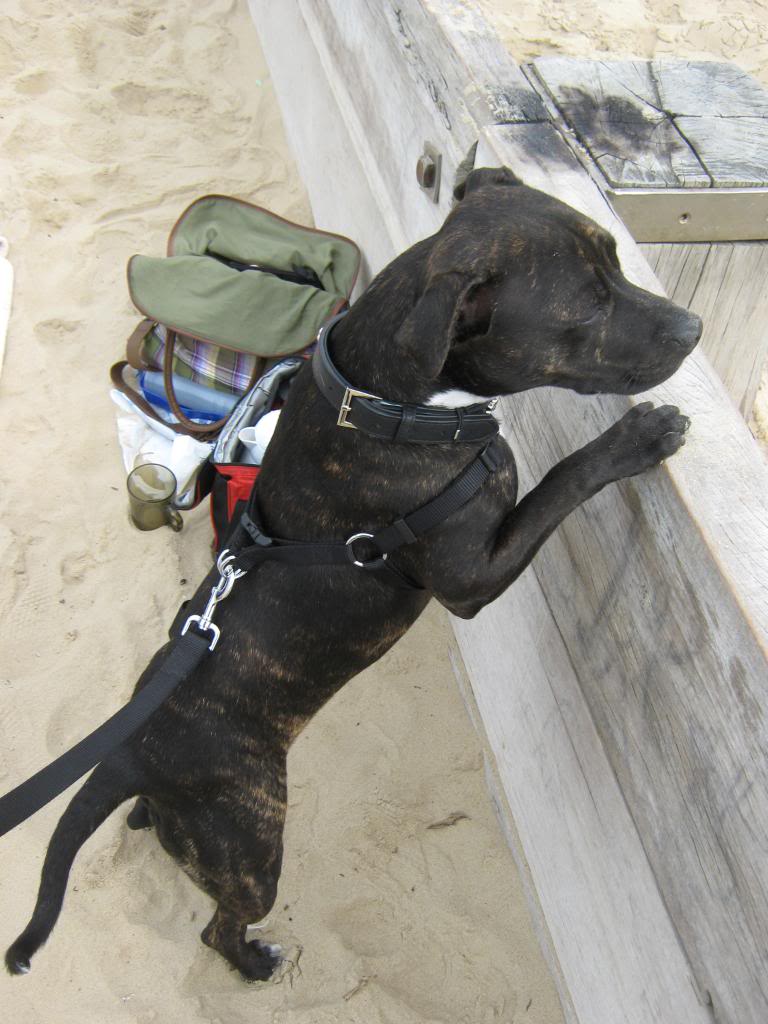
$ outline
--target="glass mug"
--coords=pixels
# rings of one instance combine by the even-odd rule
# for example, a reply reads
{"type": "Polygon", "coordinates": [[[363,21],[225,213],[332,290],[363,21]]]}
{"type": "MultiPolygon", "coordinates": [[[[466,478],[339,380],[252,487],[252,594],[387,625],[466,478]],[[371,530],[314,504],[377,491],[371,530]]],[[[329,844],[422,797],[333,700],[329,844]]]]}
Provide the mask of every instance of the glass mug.
{"type": "Polygon", "coordinates": [[[126,483],[129,497],[129,513],[131,521],[136,528],[143,531],[153,530],[168,524],[176,532],[182,529],[183,521],[179,512],[171,506],[177,487],[177,481],[172,471],[165,466],[158,463],[145,462],[135,467],[128,476],[126,483]]]}

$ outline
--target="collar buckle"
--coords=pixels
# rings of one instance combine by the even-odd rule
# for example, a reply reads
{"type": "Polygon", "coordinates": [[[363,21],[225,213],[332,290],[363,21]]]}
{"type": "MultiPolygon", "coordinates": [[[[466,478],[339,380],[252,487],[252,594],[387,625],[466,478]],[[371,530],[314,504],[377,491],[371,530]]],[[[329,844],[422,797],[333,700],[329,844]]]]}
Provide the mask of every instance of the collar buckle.
{"type": "Polygon", "coordinates": [[[353,398],[365,398],[375,400],[379,400],[379,396],[357,389],[347,386],[344,393],[337,421],[337,426],[353,429],[359,429],[348,418],[351,412],[351,404],[353,398]]]}

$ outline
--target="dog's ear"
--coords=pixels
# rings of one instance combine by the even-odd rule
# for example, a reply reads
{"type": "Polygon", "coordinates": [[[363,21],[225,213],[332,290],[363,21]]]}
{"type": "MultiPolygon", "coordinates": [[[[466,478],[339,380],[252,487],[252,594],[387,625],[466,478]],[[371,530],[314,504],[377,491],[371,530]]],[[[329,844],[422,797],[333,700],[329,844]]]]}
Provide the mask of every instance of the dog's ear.
{"type": "Polygon", "coordinates": [[[453,196],[458,201],[462,200],[468,194],[482,187],[489,186],[508,186],[521,185],[522,181],[507,167],[499,167],[497,168],[481,168],[470,171],[466,178],[455,186],[453,196]]]}
{"type": "Polygon", "coordinates": [[[451,345],[454,340],[461,317],[462,302],[474,284],[466,276],[455,273],[445,273],[434,278],[398,330],[394,338],[399,358],[405,359],[415,372],[424,378],[431,380],[438,376],[445,362],[451,345]]]}

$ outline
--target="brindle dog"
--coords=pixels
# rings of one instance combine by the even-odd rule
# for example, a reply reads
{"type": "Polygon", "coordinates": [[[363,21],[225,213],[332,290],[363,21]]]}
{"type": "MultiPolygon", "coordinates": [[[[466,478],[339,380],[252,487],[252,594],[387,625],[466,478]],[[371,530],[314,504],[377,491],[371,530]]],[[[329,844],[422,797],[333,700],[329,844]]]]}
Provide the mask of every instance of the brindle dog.
{"type": "MultiPolygon", "coordinates": [[[[631,410],[605,433],[558,464],[518,503],[514,457],[504,445],[504,463],[469,503],[424,537],[391,556],[397,566],[422,585],[423,590],[400,590],[356,568],[295,567],[269,562],[240,580],[216,615],[224,636],[218,648],[129,741],[101,763],[65,810],[48,847],[34,917],[5,957],[10,972],[24,972],[56,922],[73,858],[84,841],[122,801],[140,797],[127,819],[130,828],[154,827],[163,847],[218,905],[201,938],[250,979],[267,979],[278,961],[271,946],[245,939],[247,924],[265,917],[276,899],[286,805],[286,757],[289,746],[317,710],[346,682],[385,653],[414,622],[432,596],[456,616],[471,617],[510,586],[563,518],[607,484],[646,471],[681,447],[689,421],[674,408],[644,402],[631,410]]],[[[418,243],[385,268],[332,334],[332,356],[341,372],[356,386],[395,401],[424,404],[453,389],[479,396],[507,395],[544,384],[585,393],[637,393],[672,375],[701,336],[698,317],[627,282],[621,272],[613,238],[599,226],[548,195],[524,186],[506,169],[472,171],[456,196],[461,200],[436,235],[418,243]]],[[[381,442],[359,431],[337,428],[335,412],[317,390],[308,364],[295,380],[258,480],[258,507],[265,532],[305,540],[343,540],[355,532],[386,525],[441,492],[476,456],[481,444],[428,445],[381,442]]]]}

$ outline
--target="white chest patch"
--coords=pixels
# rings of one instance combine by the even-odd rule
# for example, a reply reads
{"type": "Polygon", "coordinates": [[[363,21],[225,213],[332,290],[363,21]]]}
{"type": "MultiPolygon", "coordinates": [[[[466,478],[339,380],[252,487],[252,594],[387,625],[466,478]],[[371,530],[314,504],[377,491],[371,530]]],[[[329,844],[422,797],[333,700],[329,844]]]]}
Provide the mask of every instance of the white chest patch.
{"type": "Polygon", "coordinates": [[[501,422],[497,409],[498,399],[490,399],[486,396],[480,396],[458,389],[451,389],[438,393],[429,398],[426,404],[432,406],[440,406],[450,408],[456,408],[476,403],[493,403],[490,410],[497,421],[501,422]]]}
{"type": "Polygon", "coordinates": [[[426,403],[428,405],[433,405],[451,408],[455,408],[476,403],[491,401],[488,398],[457,389],[450,389],[433,395],[426,403]]]}

